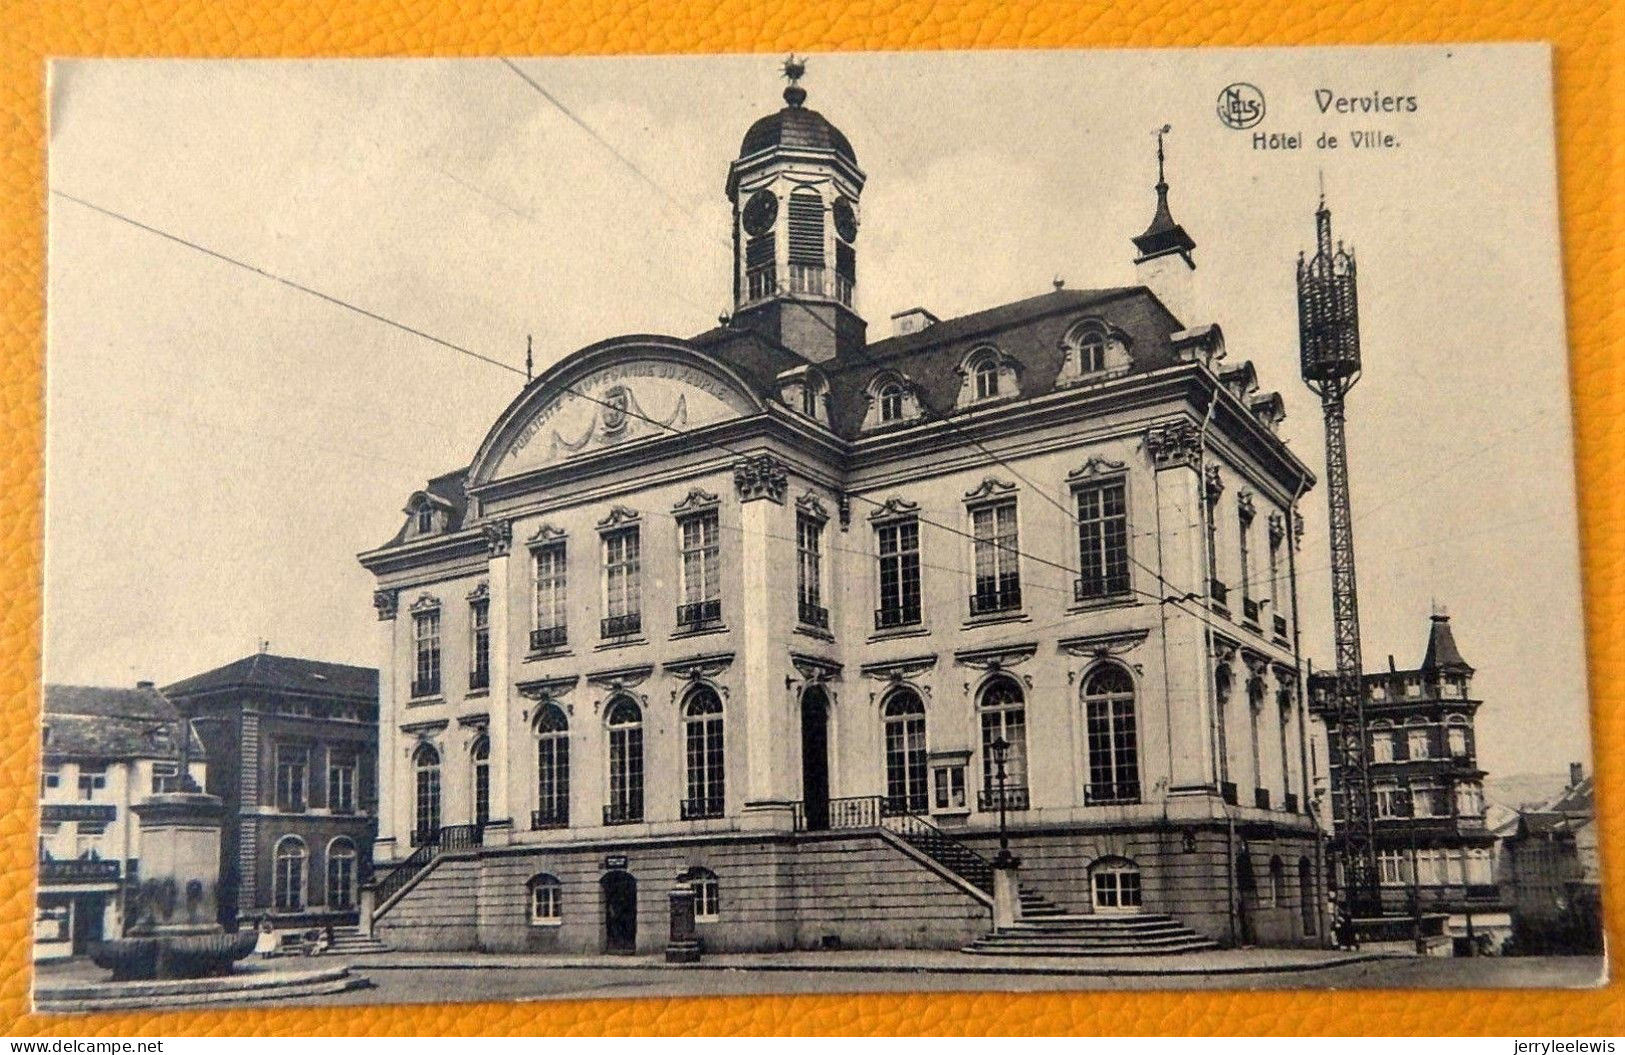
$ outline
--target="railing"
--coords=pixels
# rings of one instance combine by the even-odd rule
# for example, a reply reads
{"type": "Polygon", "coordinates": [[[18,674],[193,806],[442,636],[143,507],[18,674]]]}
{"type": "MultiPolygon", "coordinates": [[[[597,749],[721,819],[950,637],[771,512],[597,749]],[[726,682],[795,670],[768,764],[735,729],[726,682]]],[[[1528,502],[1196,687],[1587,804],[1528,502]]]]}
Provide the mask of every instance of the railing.
{"type": "Polygon", "coordinates": [[[749,300],[755,300],[773,296],[777,291],[776,267],[771,266],[752,269],[747,272],[747,295],[749,300]]]}
{"type": "Polygon", "coordinates": [[[376,896],[374,904],[379,908],[383,907],[409,882],[433,861],[437,853],[437,848],[433,840],[417,846],[411,855],[395,866],[376,883],[376,896]]]}
{"type": "Polygon", "coordinates": [[[1220,792],[1222,800],[1226,803],[1232,805],[1238,805],[1238,790],[1236,785],[1231,782],[1220,782],[1220,792]]]}
{"type": "Polygon", "coordinates": [[[1085,805],[1135,804],[1140,801],[1141,790],[1138,781],[1089,783],[1084,787],[1085,805]]]}
{"type": "Polygon", "coordinates": [[[1129,593],[1128,577],[1126,573],[1074,579],[1074,602],[1102,600],[1129,593]]]}
{"type": "Polygon", "coordinates": [[[885,607],[875,610],[875,626],[877,630],[883,630],[908,625],[920,623],[920,610],[917,603],[911,606],[894,607],[885,607]]]}
{"type": "Polygon", "coordinates": [[[1501,896],[1500,888],[1494,884],[1470,884],[1465,887],[1465,897],[1471,900],[1482,900],[1497,899],[1501,896]]]}
{"type": "Polygon", "coordinates": [[[439,831],[438,851],[447,852],[478,848],[483,845],[483,825],[473,824],[465,824],[442,827],[439,831]]]}
{"type": "Polygon", "coordinates": [[[1024,786],[1006,785],[1002,790],[998,787],[984,788],[978,792],[977,802],[979,812],[995,812],[999,810],[1001,797],[1005,811],[1023,811],[1029,809],[1029,789],[1024,786]]]}
{"type": "Polygon", "coordinates": [[[601,620],[601,636],[605,638],[612,638],[629,636],[641,632],[641,613],[629,613],[621,615],[607,617],[601,620]]]}
{"type": "Polygon", "coordinates": [[[436,696],[440,694],[441,690],[440,678],[437,676],[430,679],[414,680],[411,684],[410,692],[413,698],[436,696]]]}
{"type": "Polygon", "coordinates": [[[967,845],[913,812],[886,815],[883,822],[884,827],[962,879],[989,895],[993,893],[993,868],[989,861],[967,845]]]}
{"type": "Polygon", "coordinates": [[[823,630],[829,630],[829,613],[827,608],[804,600],[798,600],[798,618],[801,624],[823,630]]]}
{"type": "Polygon", "coordinates": [[[1285,639],[1287,636],[1288,627],[1286,618],[1277,614],[1272,617],[1272,626],[1274,635],[1278,638],[1285,639]]]}
{"type": "Polygon", "coordinates": [[[546,830],[569,828],[568,810],[564,808],[535,809],[531,814],[531,830],[535,831],[546,830]]]}
{"type": "MultiPolygon", "coordinates": [[[[853,291],[853,279],[819,265],[789,264],[787,290],[791,294],[807,294],[835,299],[844,305],[851,306],[853,291]]],[[[752,299],[771,295],[778,290],[765,287],[759,292],[755,273],[750,273],[749,295],[752,299]]],[[[764,269],[762,273],[771,276],[771,272],[764,269]]]]}
{"type": "Polygon", "coordinates": [[[721,603],[719,598],[676,606],[676,621],[680,628],[693,628],[721,621],[721,603]]]}
{"type": "Polygon", "coordinates": [[[627,824],[641,822],[643,818],[643,810],[641,801],[608,804],[603,807],[603,822],[606,826],[627,824]]]}
{"type": "Polygon", "coordinates": [[[724,803],[720,798],[716,799],[702,798],[700,799],[683,799],[680,804],[680,816],[683,821],[717,818],[724,816],[724,803]]]}
{"type": "MultiPolygon", "coordinates": [[[[880,826],[882,810],[882,798],[878,796],[861,796],[857,797],[830,799],[820,804],[825,820],[822,830],[842,830],[872,828],[880,826]]],[[[806,803],[798,802],[794,804],[794,827],[797,832],[813,830],[808,823],[808,809],[806,803]]]]}
{"type": "Polygon", "coordinates": [[[117,816],[117,806],[110,804],[76,803],[54,803],[41,805],[41,820],[47,822],[88,822],[111,823],[115,821],[117,816]]]}
{"type": "Polygon", "coordinates": [[[1299,812],[1299,801],[1298,796],[1294,793],[1289,792],[1284,795],[1283,806],[1285,812],[1295,814],[1299,812]]]}
{"type": "Polygon", "coordinates": [[[1002,585],[994,589],[980,590],[970,596],[970,614],[974,616],[1020,609],[1022,605],[1020,585],[1002,585]]]}
{"type": "Polygon", "coordinates": [[[41,883],[76,883],[114,881],[120,876],[120,860],[72,859],[66,860],[46,859],[39,862],[39,879],[41,883]]]}
{"type": "Polygon", "coordinates": [[[1256,788],[1254,793],[1255,807],[1262,810],[1266,810],[1270,809],[1271,796],[1269,790],[1265,788],[1256,788]]]}
{"type": "Polygon", "coordinates": [[[536,652],[564,646],[567,642],[567,627],[563,625],[554,626],[531,629],[529,636],[529,647],[532,652],[536,652]]]}
{"type": "Polygon", "coordinates": [[[1228,606],[1228,589],[1226,584],[1214,577],[1209,583],[1209,596],[1219,606],[1228,606]]]}

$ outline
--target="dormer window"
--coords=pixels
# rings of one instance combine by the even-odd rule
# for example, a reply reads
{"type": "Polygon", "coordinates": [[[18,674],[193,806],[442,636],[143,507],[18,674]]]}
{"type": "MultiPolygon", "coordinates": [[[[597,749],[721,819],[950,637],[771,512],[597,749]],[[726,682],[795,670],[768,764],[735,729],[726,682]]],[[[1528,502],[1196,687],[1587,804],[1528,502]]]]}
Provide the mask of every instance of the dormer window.
{"type": "Polygon", "coordinates": [[[817,408],[817,393],[814,387],[810,384],[803,387],[801,393],[801,409],[803,414],[810,417],[816,416],[817,408]]]}
{"type": "Polygon", "coordinates": [[[781,373],[778,377],[781,401],[787,406],[808,418],[825,424],[829,423],[827,405],[828,384],[817,370],[805,366],[781,373]]]}
{"type": "Polygon", "coordinates": [[[904,393],[901,385],[894,382],[890,382],[883,386],[879,393],[880,413],[880,420],[885,423],[890,423],[902,420],[903,414],[904,393]]]}
{"type": "Polygon", "coordinates": [[[1131,363],[1125,336],[1107,325],[1102,319],[1086,318],[1073,325],[1067,332],[1061,343],[1064,356],[1057,384],[1062,386],[1097,381],[1116,376],[1129,370],[1131,363]]]}
{"type": "Polygon", "coordinates": [[[428,534],[434,531],[434,512],[432,507],[424,505],[416,513],[416,529],[418,534],[428,534]]]}
{"type": "Polygon", "coordinates": [[[1090,331],[1082,336],[1079,346],[1079,361],[1081,371],[1087,373],[1103,371],[1106,367],[1105,357],[1106,343],[1103,335],[1097,331],[1090,331]]]}
{"type": "Polygon", "coordinates": [[[999,394],[999,374],[996,354],[988,353],[979,358],[973,365],[974,392],[977,400],[991,399],[999,394]]]}

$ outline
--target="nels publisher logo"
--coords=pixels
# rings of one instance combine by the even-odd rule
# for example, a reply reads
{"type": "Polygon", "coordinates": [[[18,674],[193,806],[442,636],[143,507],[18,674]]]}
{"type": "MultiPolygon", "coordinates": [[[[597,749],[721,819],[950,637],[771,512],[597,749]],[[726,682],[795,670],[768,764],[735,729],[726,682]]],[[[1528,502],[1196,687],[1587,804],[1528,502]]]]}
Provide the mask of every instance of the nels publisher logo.
{"type": "Polygon", "coordinates": [[[1236,82],[1225,87],[1219,94],[1216,106],[1219,119],[1229,128],[1243,130],[1257,125],[1265,116],[1265,101],[1262,92],[1253,85],[1243,82],[1236,82]]]}

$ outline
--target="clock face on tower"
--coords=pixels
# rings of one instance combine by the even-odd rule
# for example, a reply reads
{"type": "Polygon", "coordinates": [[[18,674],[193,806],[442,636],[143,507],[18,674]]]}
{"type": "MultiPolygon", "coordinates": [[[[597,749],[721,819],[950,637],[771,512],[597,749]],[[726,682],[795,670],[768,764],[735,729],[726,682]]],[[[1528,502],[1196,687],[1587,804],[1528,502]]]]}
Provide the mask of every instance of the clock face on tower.
{"type": "Polygon", "coordinates": [[[843,197],[836,200],[832,208],[834,223],[837,232],[842,239],[849,243],[854,242],[858,229],[858,222],[856,214],[850,201],[843,197]]]}
{"type": "Polygon", "coordinates": [[[772,227],[778,211],[778,202],[776,197],[770,190],[762,189],[752,195],[743,209],[742,218],[745,231],[753,236],[762,234],[772,227]]]}

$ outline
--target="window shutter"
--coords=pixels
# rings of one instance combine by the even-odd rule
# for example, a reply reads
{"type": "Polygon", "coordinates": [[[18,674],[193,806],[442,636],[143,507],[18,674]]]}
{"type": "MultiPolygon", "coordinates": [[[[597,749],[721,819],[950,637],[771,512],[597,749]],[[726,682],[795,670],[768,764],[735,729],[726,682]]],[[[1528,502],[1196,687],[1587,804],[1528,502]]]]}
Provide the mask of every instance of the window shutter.
{"type": "Polygon", "coordinates": [[[853,247],[843,242],[837,241],[836,246],[836,270],[839,275],[855,283],[855,252],[853,247]]]}
{"type": "Polygon", "coordinates": [[[774,232],[770,231],[760,235],[751,237],[747,243],[746,250],[746,264],[749,269],[772,266],[775,261],[775,237],[774,232]]]}
{"type": "Polygon", "coordinates": [[[789,248],[788,262],[795,264],[821,266],[825,263],[824,248],[824,208],[822,200],[816,194],[797,191],[790,196],[788,212],[789,248]]]}

